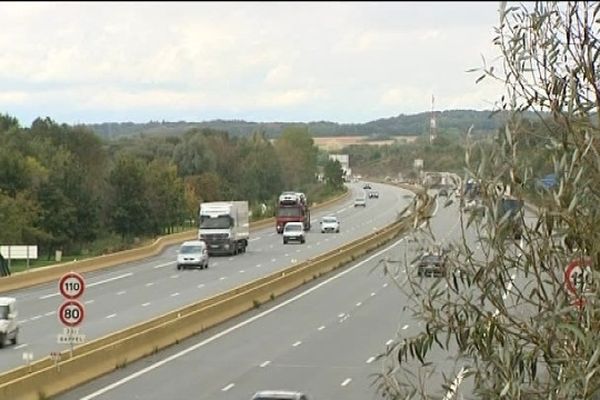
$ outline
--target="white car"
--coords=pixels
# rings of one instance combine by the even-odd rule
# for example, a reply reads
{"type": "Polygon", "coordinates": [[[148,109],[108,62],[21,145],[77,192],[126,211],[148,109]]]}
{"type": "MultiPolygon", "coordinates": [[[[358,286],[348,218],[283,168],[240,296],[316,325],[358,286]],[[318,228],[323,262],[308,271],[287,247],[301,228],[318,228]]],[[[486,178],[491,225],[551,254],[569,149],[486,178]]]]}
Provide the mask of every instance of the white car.
{"type": "Polygon", "coordinates": [[[7,340],[10,340],[11,344],[16,344],[18,340],[19,324],[17,320],[16,299],[11,297],[0,297],[0,348],[4,346],[7,340]]]}
{"type": "Polygon", "coordinates": [[[291,241],[298,241],[301,243],[305,243],[305,237],[304,226],[302,222],[288,222],[285,226],[283,230],[283,244],[286,244],[291,241]]]}
{"type": "Polygon", "coordinates": [[[299,392],[286,391],[276,390],[275,391],[271,390],[262,391],[255,393],[251,400],[309,400],[307,395],[303,393],[299,392]]]}
{"type": "Polygon", "coordinates": [[[321,233],[332,232],[339,233],[340,229],[340,225],[339,221],[336,216],[326,216],[321,219],[320,223],[320,227],[321,233]]]}
{"type": "Polygon", "coordinates": [[[193,241],[187,241],[182,244],[178,251],[177,258],[177,270],[193,267],[199,267],[200,269],[204,269],[208,268],[209,259],[208,250],[205,242],[201,240],[197,240],[193,241]]]}
{"type": "Polygon", "coordinates": [[[364,197],[356,197],[354,201],[354,207],[363,206],[361,207],[366,207],[366,198],[364,197]]]}

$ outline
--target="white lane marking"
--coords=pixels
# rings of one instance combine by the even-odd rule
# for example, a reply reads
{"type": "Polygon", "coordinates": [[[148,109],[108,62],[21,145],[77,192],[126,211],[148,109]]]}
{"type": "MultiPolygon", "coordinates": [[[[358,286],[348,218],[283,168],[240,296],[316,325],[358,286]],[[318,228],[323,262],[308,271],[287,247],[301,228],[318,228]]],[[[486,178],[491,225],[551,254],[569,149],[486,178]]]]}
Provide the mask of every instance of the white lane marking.
{"type": "MultiPolygon", "coordinates": [[[[133,275],[134,274],[130,272],[118,276],[92,283],[86,285],[87,288],[106,283],[116,280],[128,277],[133,275]]],[[[41,300],[61,295],[59,294],[61,293],[58,292],[50,294],[41,296],[38,298],[41,300]]]]}
{"type": "Polygon", "coordinates": [[[261,267],[261,264],[257,264],[256,267],[259,268],[261,267]]]}
{"type": "Polygon", "coordinates": [[[28,320],[18,320],[18,323],[20,324],[24,324],[30,321],[28,320]]]}
{"type": "Polygon", "coordinates": [[[124,290],[119,292],[118,291],[117,295],[122,295],[126,293],[126,291],[124,290]]]}
{"type": "Polygon", "coordinates": [[[324,330],[325,328],[325,326],[321,326],[317,329],[320,331],[324,330]]]}
{"type": "Polygon", "coordinates": [[[176,293],[173,293],[169,296],[174,297],[179,296],[180,293],[178,292],[174,292],[176,293]]]}
{"type": "Polygon", "coordinates": [[[272,262],[276,262],[276,259],[274,258],[270,261],[272,262]]]}
{"type": "Polygon", "coordinates": [[[299,249],[297,249],[296,252],[298,253],[302,250],[299,249]]]}
{"type": "Polygon", "coordinates": [[[145,302],[147,303],[143,303],[142,306],[143,307],[149,306],[151,303],[149,302],[145,302]]]}
{"type": "Polygon", "coordinates": [[[270,248],[273,248],[275,246],[272,244],[271,243],[270,248]]]}
{"type": "Polygon", "coordinates": [[[169,276],[174,279],[178,278],[179,276],[179,274],[176,274],[169,276]]]}
{"type": "Polygon", "coordinates": [[[220,390],[223,390],[221,391],[225,392],[229,390],[235,386],[235,384],[231,383],[229,384],[220,390]]]}
{"type": "Polygon", "coordinates": [[[31,322],[32,321],[42,318],[42,315],[37,315],[35,316],[30,318],[31,322]]]}
{"type": "Polygon", "coordinates": [[[104,387],[80,399],[81,400],[91,400],[122,385],[177,359],[233,332],[252,323],[257,320],[277,311],[286,306],[293,303],[319,289],[333,281],[338,279],[348,274],[361,267],[367,263],[400,244],[402,240],[398,240],[353,266],[340,272],[320,283],[279,304],[271,308],[253,316],[210,337],[181,351],[161,360],[104,387]]]}
{"type": "Polygon", "coordinates": [[[372,363],[375,359],[376,358],[372,356],[371,358],[370,356],[370,358],[366,360],[367,365],[368,364],[372,363]]]}
{"type": "Polygon", "coordinates": [[[88,300],[83,303],[85,304],[91,304],[95,302],[95,300],[93,299],[89,300],[88,300]]]}
{"type": "Polygon", "coordinates": [[[409,326],[410,325],[404,325],[402,328],[402,330],[406,330],[409,326]]]}
{"type": "Polygon", "coordinates": [[[157,265],[152,268],[156,269],[163,268],[176,263],[176,262],[172,261],[174,262],[170,262],[162,264],[157,265]]]}
{"type": "Polygon", "coordinates": [[[212,266],[217,266],[220,264],[218,262],[214,262],[213,261],[212,266]]]}
{"type": "Polygon", "coordinates": [[[356,305],[358,307],[360,307],[362,304],[362,302],[357,302],[356,305]]]}
{"type": "Polygon", "coordinates": [[[388,283],[384,283],[383,286],[383,288],[386,288],[388,285],[388,283]]]}
{"type": "Polygon", "coordinates": [[[15,350],[17,350],[28,346],[28,344],[26,343],[18,345],[12,348],[15,350]]]}
{"type": "Polygon", "coordinates": [[[112,313],[114,314],[111,314],[105,317],[107,319],[113,318],[118,314],[112,313]]]}
{"type": "Polygon", "coordinates": [[[241,270],[238,272],[242,273],[245,273],[245,270],[241,270]]]}
{"type": "Polygon", "coordinates": [[[146,283],[145,286],[148,287],[152,286],[156,283],[152,282],[148,282],[150,283],[146,283]]]}
{"type": "Polygon", "coordinates": [[[350,383],[352,379],[350,378],[348,378],[342,382],[341,385],[342,387],[346,386],[350,383]]]}
{"type": "Polygon", "coordinates": [[[226,279],[228,277],[220,277],[219,280],[221,280],[221,281],[226,279]]]}
{"type": "Polygon", "coordinates": [[[294,343],[293,346],[294,347],[300,346],[299,345],[303,342],[300,341],[298,341],[294,343]]]}
{"type": "Polygon", "coordinates": [[[307,248],[310,249],[313,247],[310,245],[308,245],[307,248]]]}
{"type": "Polygon", "coordinates": [[[393,340],[391,339],[386,342],[386,346],[388,346],[393,343],[393,340]]]}
{"type": "Polygon", "coordinates": [[[56,313],[56,311],[50,311],[52,312],[48,312],[43,315],[47,316],[50,316],[56,313]]]}
{"type": "Polygon", "coordinates": [[[261,364],[260,365],[261,368],[263,368],[270,364],[270,361],[266,361],[261,364]]]}
{"type": "Polygon", "coordinates": [[[289,254],[287,253],[283,256],[285,257],[289,257],[289,254]]]}
{"type": "Polygon", "coordinates": [[[456,394],[456,392],[460,384],[464,378],[464,376],[467,372],[467,369],[463,366],[455,378],[450,386],[450,387],[443,400],[451,400],[456,394]]]}
{"type": "Polygon", "coordinates": [[[373,291],[370,296],[372,297],[376,295],[375,291],[374,293],[373,291]]]}
{"type": "Polygon", "coordinates": [[[56,292],[58,293],[47,294],[49,295],[44,295],[39,297],[39,300],[43,300],[49,298],[60,295],[60,293],[56,292]]]}
{"type": "Polygon", "coordinates": [[[250,242],[254,241],[262,239],[260,238],[262,237],[257,237],[255,238],[249,239],[250,242]]]}
{"type": "Polygon", "coordinates": [[[338,318],[341,318],[345,316],[345,313],[340,313],[338,316],[338,318]]]}
{"type": "Polygon", "coordinates": [[[206,285],[202,284],[197,285],[197,289],[198,287],[199,289],[204,287],[206,285]]]}
{"type": "Polygon", "coordinates": [[[275,236],[276,233],[272,233],[268,236],[275,236]]]}
{"type": "Polygon", "coordinates": [[[227,260],[229,261],[233,261],[233,259],[235,258],[231,257],[227,260]]]}

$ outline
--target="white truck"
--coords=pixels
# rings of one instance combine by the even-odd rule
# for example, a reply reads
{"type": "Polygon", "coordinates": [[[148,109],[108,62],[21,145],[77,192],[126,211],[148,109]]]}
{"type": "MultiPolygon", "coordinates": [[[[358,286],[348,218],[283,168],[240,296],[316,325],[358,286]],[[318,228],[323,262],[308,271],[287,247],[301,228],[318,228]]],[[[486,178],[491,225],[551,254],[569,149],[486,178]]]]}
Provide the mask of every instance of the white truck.
{"type": "Polygon", "coordinates": [[[234,201],[230,202],[208,202],[200,204],[199,219],[199,227],[198,238],[206,243],[209,254],[228,254],[233,255],[245,252],[249,241],[249,209],[247,201],[234,201]]]}

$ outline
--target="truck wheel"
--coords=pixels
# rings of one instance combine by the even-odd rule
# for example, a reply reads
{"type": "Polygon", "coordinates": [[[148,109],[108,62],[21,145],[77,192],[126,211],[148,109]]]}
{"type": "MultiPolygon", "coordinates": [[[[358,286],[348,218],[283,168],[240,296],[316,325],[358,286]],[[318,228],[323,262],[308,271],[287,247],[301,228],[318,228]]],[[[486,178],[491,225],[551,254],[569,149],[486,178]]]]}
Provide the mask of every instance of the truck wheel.
{"type": "Polygon", "coordinates": [[[11,343],[12,345],[16,345],[18,341],[18,332],[15,332],[15,334],[13,338],[11,339],[11,343]]]}
{"type": "Polygon", "coordinates": [[[0,348],[3,348],[5,344],[6,339],[6,335],[4,334],[0,334],[0,348]]]}

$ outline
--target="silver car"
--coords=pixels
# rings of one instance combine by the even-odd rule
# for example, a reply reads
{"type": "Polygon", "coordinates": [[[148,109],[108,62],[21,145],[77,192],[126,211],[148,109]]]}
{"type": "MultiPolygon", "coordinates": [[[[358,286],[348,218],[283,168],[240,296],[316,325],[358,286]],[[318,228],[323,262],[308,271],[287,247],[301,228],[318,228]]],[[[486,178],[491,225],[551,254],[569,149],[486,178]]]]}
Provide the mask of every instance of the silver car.
{"type": "Polygon", "coordinates": [[[201,240],[197,240],[191,241],[184,242],[178,250],[177,259],[177,270],[196,267],[203,269],[208,268],[209,258],[207,247],[205,242],[201,240]]]}
{"type": "Polygon", "coordinates": [[[307,395],[300,392],[272,390],[266,391],[260,391],[255,394],[252,398],[252,400],[310,400],[307,395]]]}

